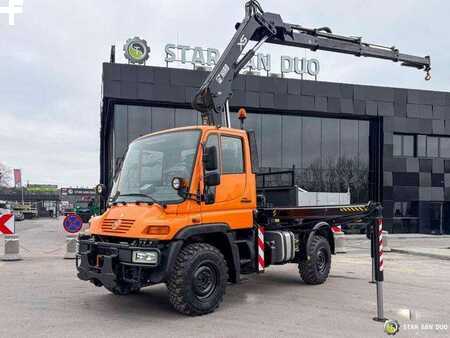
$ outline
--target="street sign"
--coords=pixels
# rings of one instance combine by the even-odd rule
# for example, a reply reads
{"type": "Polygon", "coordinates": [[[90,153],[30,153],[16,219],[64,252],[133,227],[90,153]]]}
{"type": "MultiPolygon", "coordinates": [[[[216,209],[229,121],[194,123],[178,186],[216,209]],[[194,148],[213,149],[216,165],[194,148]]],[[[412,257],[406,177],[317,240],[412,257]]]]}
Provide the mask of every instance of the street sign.
{"type": "Polygon", "coordinates": [[[7,235],[14,234],[15,232],[14,215],[11,213],[7,213],[0,216],[0,233],[7,234],[7,235]]]}
{"type": "Polygon", "coordinates": [[[68,214],[65,218],[63,222],[64,229],[69,233],[77,233],[81,230],[83,223],[81,217],[75,214],[68,214]]]}

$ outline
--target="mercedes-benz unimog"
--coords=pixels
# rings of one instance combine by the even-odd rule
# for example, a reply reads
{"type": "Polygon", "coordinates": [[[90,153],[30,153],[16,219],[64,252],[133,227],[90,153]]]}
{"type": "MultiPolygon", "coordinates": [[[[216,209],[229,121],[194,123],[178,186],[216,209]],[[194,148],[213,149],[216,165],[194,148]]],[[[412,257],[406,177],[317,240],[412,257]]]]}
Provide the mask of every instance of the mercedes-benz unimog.
{"type": "MultiPolygon", "coordinates": [[[[258,163],[256,144],[253,132],[242,129],[229,128],[228,100],[232,94],[231,82],[263,42],[400,61],[405,65],[430,71],[430,59],[401,54],[394,48],[387,48],[362,42],[360,38],[346,37],[332,34],[330,28],[308,29],[301,26],[284,23],[279,15],[263,12],[256,0],[246,3],[246,15],[228,46],[193,100],[193,107],[202,113],[204,125],[166,130],[141,137],[130,144],[118,177],[111,189],[101,185],[96,188],[100,194],[109,191],[107,208],[102,215],[91,219],[89,231],[79,236],[77,260],[78,278],[103,286],[115,294],[126,295],[147,286],[162,283],[167,285],[171,305],[179,312],[190,315],[199,315],[213,312],[222,301],[227,283],[239,283],[241,274],[260,273],[271,265],[296,264],[301,278],[308,284],[320,284],[325,282],[330,271],[332,254],[336,251],[331,226],[371,217],[381,209],[378,203],[359,205],[308,207],[291,206],[275,207],[271,197],[257,188],[258,163]],[[244,54],[245,47],[250,40],[257,41],[256,45],[244,54]]],[[[239,116],[243,122],[246,113],[242,110],[239,116]]]]}

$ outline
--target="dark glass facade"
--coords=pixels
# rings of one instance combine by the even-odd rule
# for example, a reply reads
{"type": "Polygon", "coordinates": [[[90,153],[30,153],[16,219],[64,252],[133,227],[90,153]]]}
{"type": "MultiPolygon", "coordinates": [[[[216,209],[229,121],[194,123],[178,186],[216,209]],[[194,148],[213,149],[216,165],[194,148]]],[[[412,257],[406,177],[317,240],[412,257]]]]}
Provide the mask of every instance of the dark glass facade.
{"type": "MultiPolygon", "coordinates": [[[[245,128],[256,132],[260,171],[264,172],[284,170],[295,167],[298,185],[304,189],[311,191],[344,192],[350,189],[352,203],[363,203],[369,201],[368,190],[369,164],[369,120],[354,120],[268,113],[250,112],[244,124],[245,128]]],[[[115,104],[114,109],[113,136],[114,155],[111,159],[110,168],[110,178],[122,160],[127,147],[129,143],[140,136],[165,129],[202,124],[200,114],[190,109],[185,109],[115,104]]],[[[235,113],[230,114],[232,127],[239,128],[240,124],[235,113]]]]}
{"type": "MultiPolygon", "coordinates": [[[[345,192],[350,189],[352,202],[381,201],[384,207],[385,227],[392,232],[450,233],[450,93],[310,81],[253,76],[238,76],[233,84],[233,95],[230,101],[232,112],[244,106],[249,114],[244,126],[256,132],[261,171],[296,168],[297,184],[309,191],[345,192]]],[[[103,95],[101,117],[101,182],[109,185],[129,143],[138,136],[155,131],[200,123],[199,115],[190,108],[190,100],[208,73],[201,71],[105,63],[103,67],[103,95]]],[[[232,126],[239,127],[236,117],[232,114],[232,126]]]]}

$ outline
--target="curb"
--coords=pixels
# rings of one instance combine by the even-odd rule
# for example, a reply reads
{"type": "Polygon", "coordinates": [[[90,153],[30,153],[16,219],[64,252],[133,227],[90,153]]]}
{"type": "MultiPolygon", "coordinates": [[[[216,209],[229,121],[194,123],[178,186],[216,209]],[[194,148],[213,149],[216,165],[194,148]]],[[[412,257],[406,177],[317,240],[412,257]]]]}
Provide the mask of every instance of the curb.
{"type": "MultiPolygon", "coordinates": [[[[411,237],[399,235],[400,234],[393,234],[389,233],[390,240],[391,239],[395,239],[393,240],[402,239],[400,240],[409,239],[437,239],[450,238],[450,235],[437,235],[411,236],[411,237]]],[[[361,240],[365,239],[370,240],[364,235],[350,235],[346,234],[346,240],[361,240]]]]}
{"type": "Polygon", "coordinates": [[[412,251],[401,249],[396,249],[392,248],[391,251],[392,252],[393,252],[412,255],[417,256],[427,257],[432,258],[444,260],[450,260],[450,256],[448,255],[443,255],[430,253],[422,252],[412,251]]]}

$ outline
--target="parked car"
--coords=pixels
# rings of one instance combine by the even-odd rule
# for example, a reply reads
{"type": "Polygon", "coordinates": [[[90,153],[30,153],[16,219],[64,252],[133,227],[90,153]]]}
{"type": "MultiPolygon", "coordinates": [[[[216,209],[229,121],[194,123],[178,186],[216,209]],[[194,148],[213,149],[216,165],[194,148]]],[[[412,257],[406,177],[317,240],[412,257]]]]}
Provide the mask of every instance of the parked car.
{"type": "Polygon", "coordinates": [[[0,215],[8,213],[10,213],[10,208],[6,201],[0,201],[0,215]]]}
{"type": "Polygon", "coordinates": [[[21,211],[17,210],[13,210],[14,218],[15,216],[15,221],[23,221],[25,218],[24,214],[21,211]]]}

